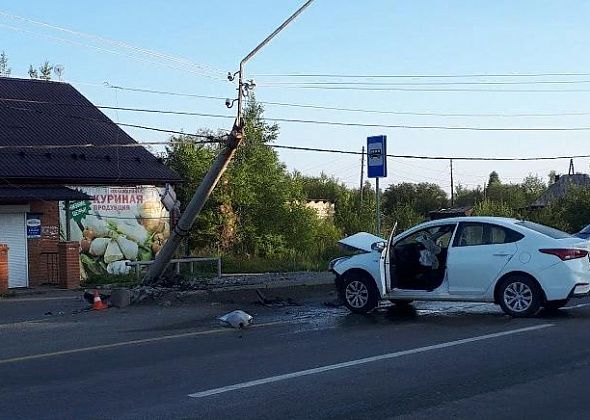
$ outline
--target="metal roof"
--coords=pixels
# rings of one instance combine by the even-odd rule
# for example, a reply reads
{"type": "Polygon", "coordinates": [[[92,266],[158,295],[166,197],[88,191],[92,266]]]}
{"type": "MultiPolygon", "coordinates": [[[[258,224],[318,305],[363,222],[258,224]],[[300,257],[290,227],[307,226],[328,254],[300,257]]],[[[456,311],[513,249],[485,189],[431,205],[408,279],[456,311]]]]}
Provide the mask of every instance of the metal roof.
{"type": "Polygon", "coordinates": [[[72,185],[119,185],[175,183],[182,179],[143,147],[70,147],[86,144],[102,145],[137,144],[130,136],[98,109],[70,84],[50,81],[0,77],[0,146],[33,146],[44,145],[67,146],[53,149],[17,148],[0,149],[0,178],[23,183],[66,183],[72,185]]]}
{"type": "Polygon", "coordinates": [[[48,200],[52,201],[65,200],[77,201],[86,200],[92,200],[92,197],[80,191],[62,186],[26,186],[12,184],[0,186],[0,202],[16,202],[36,200],[48,200]]]}

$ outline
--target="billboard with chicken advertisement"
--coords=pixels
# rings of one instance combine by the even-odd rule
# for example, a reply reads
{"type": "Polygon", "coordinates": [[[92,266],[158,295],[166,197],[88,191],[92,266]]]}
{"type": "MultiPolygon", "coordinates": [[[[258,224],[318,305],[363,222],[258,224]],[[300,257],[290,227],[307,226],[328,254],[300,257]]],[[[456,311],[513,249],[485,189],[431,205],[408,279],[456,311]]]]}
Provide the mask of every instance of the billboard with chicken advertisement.
{"type": "Polygon", "coordinates": [[[128,261],[145,261],[152,260],[170,235],[170,222],[169,213],[162,203],[161,198],[166,192],[165,188],[150,186],[139,186],[135,187],[73,187],[93,197],[92,201],[60,202],[60,237],[65,240],[80,241],[81,274],[83,282],[90,275],[107,274],[117,275],[129,273],[128,261]],[[66,224],[69,218],[69,230],[66,224]]]}

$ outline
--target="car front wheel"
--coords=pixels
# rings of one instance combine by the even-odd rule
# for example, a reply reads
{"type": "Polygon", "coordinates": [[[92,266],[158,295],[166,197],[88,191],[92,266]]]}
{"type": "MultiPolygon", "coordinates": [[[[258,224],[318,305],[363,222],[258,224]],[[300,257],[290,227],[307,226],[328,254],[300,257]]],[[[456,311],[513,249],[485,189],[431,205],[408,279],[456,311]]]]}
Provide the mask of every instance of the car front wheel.
{"type": "Polygon", "coordinates": [[[345,304],[351,312],[364,314],[371,311],[378,305],[378,293],[373,281],[367,276],[355,273],[346,276],[343,287],[345,304]]]}
{"type": "Polygon", "coordinates": [[[542,299],[542,293],[537,283],[529,277],[517,275],[518,276],[512,276],[503,281],[499,289],[499,304],[505,313],[514,317],[527,317],[535,315],[541,307],[542,299]]]}

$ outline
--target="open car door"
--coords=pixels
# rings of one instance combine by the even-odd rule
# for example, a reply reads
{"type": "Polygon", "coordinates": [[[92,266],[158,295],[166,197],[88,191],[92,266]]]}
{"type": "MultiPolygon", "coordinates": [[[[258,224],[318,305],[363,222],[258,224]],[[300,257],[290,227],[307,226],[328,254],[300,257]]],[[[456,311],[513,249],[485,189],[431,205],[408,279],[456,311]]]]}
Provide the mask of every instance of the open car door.
{"type": "Polygon", "coordinates": [[[380,272],[382,277],[381,280],[382,284],[385,284],[386,292],[390,292],[392,288],[391,275],[391,266],[390,268],[391,260],[391,253],[390,251],[397,228],[398,222],[396,221],[387,242],[386,246],[381,255],[380,262],[381,267],[380,272]]]}

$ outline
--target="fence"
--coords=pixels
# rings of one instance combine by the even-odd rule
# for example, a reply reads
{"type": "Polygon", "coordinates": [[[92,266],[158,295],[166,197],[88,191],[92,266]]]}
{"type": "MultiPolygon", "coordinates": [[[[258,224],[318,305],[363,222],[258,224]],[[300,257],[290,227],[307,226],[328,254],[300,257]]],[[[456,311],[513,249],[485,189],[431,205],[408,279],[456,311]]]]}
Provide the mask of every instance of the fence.
{"type": "MultiPolygon", "coordinates": [[[[182,264],[190,264],[190,273],[193,274],[195,266],[194,268],[195,263],[216,261],[217,265],[217,277],[221,279],[222,273],[222,266],[220,257],[183,257],[185,258],[173,259],[170,262],[170,264],[175,266],[175,270],[176,274],[180,274],[181,271],[180,266],[182,264]]],[[[142,267],[151,265],[155,261],[136,261],[132,262],[127,262],[127,266],[133,267],[135,269],[135,273],[138,280],[140,279],[141,271],[142,267]]]]}

